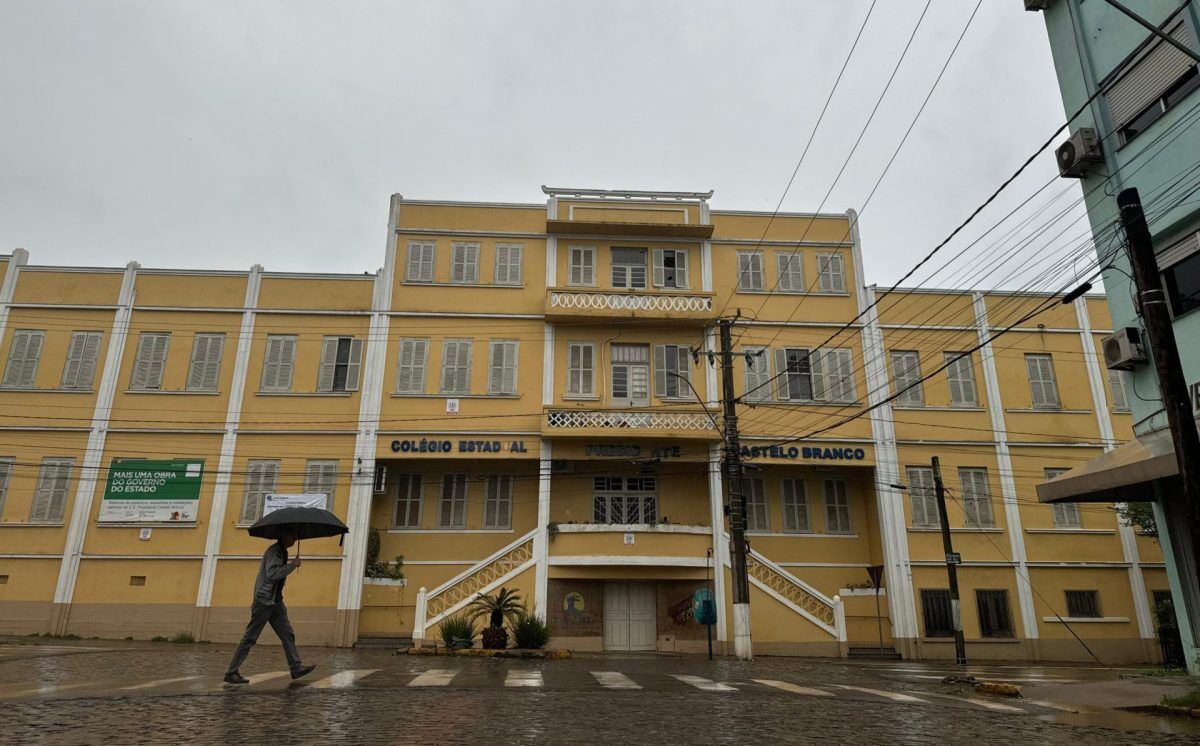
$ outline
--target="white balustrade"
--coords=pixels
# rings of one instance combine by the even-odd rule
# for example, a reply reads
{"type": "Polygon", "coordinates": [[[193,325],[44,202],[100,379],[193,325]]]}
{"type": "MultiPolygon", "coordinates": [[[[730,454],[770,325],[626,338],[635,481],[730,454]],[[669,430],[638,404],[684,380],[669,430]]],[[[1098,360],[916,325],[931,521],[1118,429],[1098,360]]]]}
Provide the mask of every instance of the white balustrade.
{"type": "Polygon", "coordinates": [[[680,312],[689,313],[711,313],[713,309],[713,297],[670,294],[639,293],[567,292],[551,291],[550,296],[550,307],[566,309],[630,311],[680,312]]]}
{"type": "Polygon", "coordinates": [[[604,429],[641,429],[703,431],[712,427],[711,420],[704,413],[686,412],[652,412],[609,410],[547,410],[548,426],[553,429],[597,428],[604,429]]]}

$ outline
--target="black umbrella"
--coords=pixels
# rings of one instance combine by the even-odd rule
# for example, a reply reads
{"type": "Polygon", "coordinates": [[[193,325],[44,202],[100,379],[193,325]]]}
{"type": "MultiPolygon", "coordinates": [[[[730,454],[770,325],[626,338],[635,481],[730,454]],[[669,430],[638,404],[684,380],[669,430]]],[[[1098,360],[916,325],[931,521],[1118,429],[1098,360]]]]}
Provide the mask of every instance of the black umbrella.
{"type": "Polygon", "coordinates": [[[327,510],[308,507],[288,507],[276,510],[262,517],[249,528],[249,534],[254,537],[277,540],[285,533],[293,533],[298,540],[342,535],[348,533],[348,528],[337,516],[327,510]]]}

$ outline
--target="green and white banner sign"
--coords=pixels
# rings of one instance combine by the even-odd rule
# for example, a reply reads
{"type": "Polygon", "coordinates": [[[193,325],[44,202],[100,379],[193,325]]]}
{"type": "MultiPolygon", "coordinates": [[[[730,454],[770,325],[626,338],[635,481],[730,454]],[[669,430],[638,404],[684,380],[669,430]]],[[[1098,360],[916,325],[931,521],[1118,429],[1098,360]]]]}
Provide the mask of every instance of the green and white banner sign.
{"type": "Polygon", "coordinates": [[[203,459],[186,460],[114,460],[110,467],[99,515],[99,523],[193,523],[197,521],[200,488],[203,475],[203,459]]]}

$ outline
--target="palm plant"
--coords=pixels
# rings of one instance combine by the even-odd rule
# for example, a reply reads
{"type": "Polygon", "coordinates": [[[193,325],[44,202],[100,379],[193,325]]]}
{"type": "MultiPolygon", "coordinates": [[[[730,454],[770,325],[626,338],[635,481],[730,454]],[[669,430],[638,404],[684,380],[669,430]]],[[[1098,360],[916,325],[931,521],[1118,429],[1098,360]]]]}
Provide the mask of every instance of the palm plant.
{"type": "Polygon", "coordinates": [[[524,610],[519,593],[502,587],[494,594],[480,594],[467,606],[469,618],[473,620],[485,615],[489,615],[489,626],[498,628],[502,627],[506,620],[511,622],[519,619],[524,610]]]}

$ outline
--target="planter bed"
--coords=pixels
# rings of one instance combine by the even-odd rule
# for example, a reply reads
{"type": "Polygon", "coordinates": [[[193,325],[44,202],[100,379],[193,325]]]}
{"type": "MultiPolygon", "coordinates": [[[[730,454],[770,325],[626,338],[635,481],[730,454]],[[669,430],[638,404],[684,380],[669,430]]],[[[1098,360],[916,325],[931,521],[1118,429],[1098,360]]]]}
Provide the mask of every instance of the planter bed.
{"type": "Polygon", "coordinates": [[[417,648],[399,649],[398,654],[405,655],[447,656],[468,657],[518,658],[527,659],[543,659],[550,660],[567,659],[571,657],[571,652],[567,650],[521,649],[484,649],[470,648],[455,650],[444,648],[417,648]]]}

